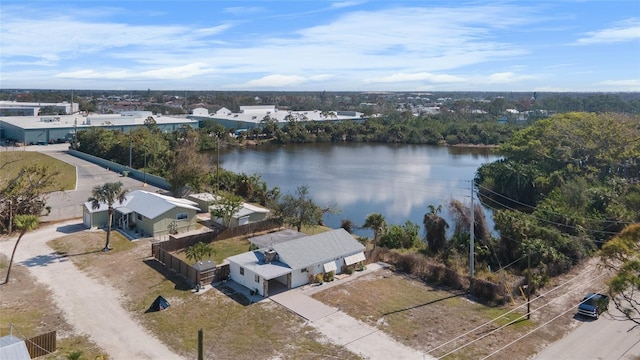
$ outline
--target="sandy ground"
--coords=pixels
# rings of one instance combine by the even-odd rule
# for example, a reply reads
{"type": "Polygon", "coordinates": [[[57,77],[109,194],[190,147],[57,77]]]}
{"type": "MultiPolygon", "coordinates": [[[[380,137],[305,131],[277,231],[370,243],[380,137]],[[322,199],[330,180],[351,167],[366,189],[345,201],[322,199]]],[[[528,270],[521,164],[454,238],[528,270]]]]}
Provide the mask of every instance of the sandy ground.
{"type": "MultiPolygon", "coordinates": [[[[14,262],[24,265],[39,282],[48,285],[58,306],[63,312],[66,319],[76,332],[87,335],[108,353],[110,359],[182,359],[147,331],[123,308],[119,291],[111,287],[97,282],[75,267],[68,259],[59,257],[45,243],[51,240],[84,229],[81,224],[81,219],[74,219],[66,222],[45,226],[24,236],[16,252],[14,262]]],[[[0,242],[0,252],[10,257],[17,236],[0,242]]]]}

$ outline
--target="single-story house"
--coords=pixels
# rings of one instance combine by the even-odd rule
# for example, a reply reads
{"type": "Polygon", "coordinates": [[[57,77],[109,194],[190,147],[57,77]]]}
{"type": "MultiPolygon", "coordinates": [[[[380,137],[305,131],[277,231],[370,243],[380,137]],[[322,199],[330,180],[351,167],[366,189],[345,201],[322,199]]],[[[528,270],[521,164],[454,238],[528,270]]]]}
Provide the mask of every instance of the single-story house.
{"type": "MultiPolygon", "coordinates": [[[[262,221],[267,219],[270,213],[270,210],[263,207],[243,202],[241,207],[232,217],[229,226],[233,227],[262,221]]],[[[208,193],[198,193],[196,194],[192,194],[187,197],[190,200],[196,202],[201,212],[210,212],[210,210],[215,208],[216,204],[215,203],[221,197],[208,193]]],[[[225,226],[223,219],[219,218],[212,218],[212,220],[221,225],[225,226]]]]}
{"type": "MultiPolygon", "coordinates": [[[[113,222],[112,226],[126,230],[135,231],[145,236],[157,237],[168,234],[172,231],[183,232],[195,229],[196,222],[197,204],[192,201],[141,190],[137,190],[127,194],[123,202],[114,203],[113,222]]],[[[88,228],[105,227],[108,221],[108,207],[106,203],[101,203],[97,209],[92,208],[92,202],[86,202],[83,206],[83,225],[88,228]]]]}
{"type": "Polygon", "coordinates": [[[343,228],[274,244],[268,247],[244,253],[227,258],[230,268],[230,279],[252,290],[263,296],[269,296],[270,289],[281,287],[289,289],[298,287],[312,282],[314,275],[332,272],[339,275],[349,266],[365,260],[364,252],[365,247],[343,228]]]}

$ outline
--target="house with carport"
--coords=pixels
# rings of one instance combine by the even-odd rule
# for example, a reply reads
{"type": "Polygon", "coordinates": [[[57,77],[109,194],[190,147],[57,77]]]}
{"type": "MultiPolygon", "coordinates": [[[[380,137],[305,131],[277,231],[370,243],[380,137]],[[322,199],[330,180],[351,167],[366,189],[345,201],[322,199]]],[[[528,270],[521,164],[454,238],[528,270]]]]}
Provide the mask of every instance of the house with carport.
{"type": "MultiPolygon", "coordinates": [[[[197,221],[196,214],[198,210],[197,204],[193,201],[141,190],[137,190],[127,194],[123,202],[116,202],[113,206],[114,210],[112,226],[130,232],[138,233],[142,237],[158,237],[172,233],[179,233],[195,229],[197,221]]],[[[83,223],[86,228],[95,228],[106,227],[108,220],[108,204],[100,203],[98,209],[93,209],[91,201],[83,204],[83,223]]]]}
{"type": "Polygon", "coordinates": [[[281,242],[275,242],[267,247],[233,256],[228,258],[230,279],[254,291],[262,296],[266,297],[278,290],[295,288],[310,283],[315,275],[332,272],[339,274],[346,270],[347,266],[353,265],[365,260],[364,250],[366,248],[344,229],[338,229],[318,234],[300,237],[281,242]]]}

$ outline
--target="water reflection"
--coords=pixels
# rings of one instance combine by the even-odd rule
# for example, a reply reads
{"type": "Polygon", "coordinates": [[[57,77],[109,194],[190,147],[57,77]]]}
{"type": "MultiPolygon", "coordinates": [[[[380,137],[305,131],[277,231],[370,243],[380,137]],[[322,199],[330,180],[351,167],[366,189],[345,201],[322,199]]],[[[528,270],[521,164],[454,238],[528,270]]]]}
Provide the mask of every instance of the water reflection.
{"type": "MultiPolygon", "coordinates": [[[[356,225],[362,224],[369,213],[376,212],[381,213],[389,224],[402,224],[408,220],[421,225],[429,204],[444,205],[453,198],[467,204],[470,200],[470,185],[477,168],[483,163],[494,161],[499,157],[487,149],[406,145],[368,144],[306,144],[302,145],[267,146],[244,149],[235,149],[221,155],[221,167],[236,172],[250,174],[260,174],[270,187],[279,186],[283,194],[294,193],[298,186],[307,185],[315,202],[322,206],[336,203],[341,210],[340,214],[325,216],[326,225],[336,228],[340,226],[341,219],[349,219],[356,225]]],[[[368,230],[358,230],[360,235],[370,235],[368,230]]]]}

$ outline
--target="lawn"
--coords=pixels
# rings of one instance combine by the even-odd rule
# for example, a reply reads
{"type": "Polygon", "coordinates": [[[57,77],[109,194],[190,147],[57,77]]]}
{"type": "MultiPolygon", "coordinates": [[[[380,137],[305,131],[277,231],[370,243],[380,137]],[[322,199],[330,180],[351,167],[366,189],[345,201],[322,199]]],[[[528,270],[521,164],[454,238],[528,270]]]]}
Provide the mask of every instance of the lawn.
{"type": "MultiPolygon", "coordinates": [[[[204,333],[205,358],[236,359],[280,359],[323,358],[356,359],[359,357],[343,347],[328,343],[319,333],[298,316],[269,301],[249,305],[245,298],[227,289],[210,288],[196,293],[176,273],[167,270],[150,257],[151,243],[147,240],[130,241],[115,235],[112,240],[113,251],[109,253],[96,252],[104,245],[104,231],[87,231],[55,240],[49,244],[57,251],[65,252],[72,261],[98,281],[103,281],[120,290],[124,306],[152,333],[176,352],[188,358],[196,358],[198,329],[202,328],[204,333]],[[157,295],[165,297],[172,306],[162,312],[146,312],[157,295]]],[[[226,244],[237,249],[232,251],[248,250],[248,242],[232,241],[226,244]]]]}
{"type": "Polygon", "coordinates": [[[76,182],[76,169],[71,165],[41,153],[28,151],[2,151],[0,154],[0,165],[1,169],[0,184],[14,178],[19,172],[22,169],[29,165],[34,165],[47,166],[53,171],[59,173],[56,177],[56,187],[47,190],[53,191],[60,190],[74,190],[76,182]]]}
{"type": "MultiPolygon", "coordinates": [[[[217,264],[221,264],[223,260],[228,257],[249,251],[250,242],[242,237],[234,237],[236,238],[224,239],[210,243],[211,248],[214,250],[211,258],[217,264]]],[[[185,249],[174,252],[173,255],[175,256],[191,265],[195,264],[194,260],[187,259],[185,249]]]]}

